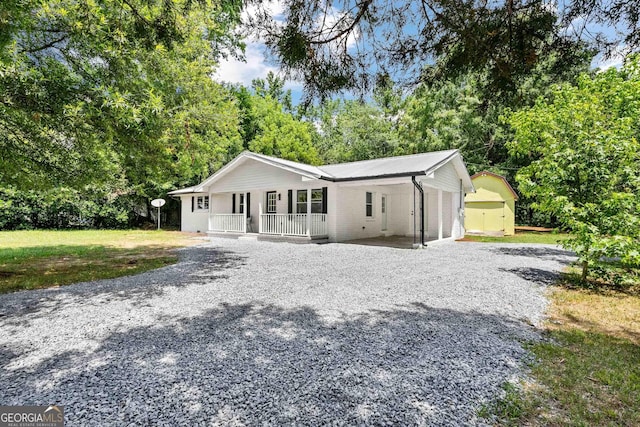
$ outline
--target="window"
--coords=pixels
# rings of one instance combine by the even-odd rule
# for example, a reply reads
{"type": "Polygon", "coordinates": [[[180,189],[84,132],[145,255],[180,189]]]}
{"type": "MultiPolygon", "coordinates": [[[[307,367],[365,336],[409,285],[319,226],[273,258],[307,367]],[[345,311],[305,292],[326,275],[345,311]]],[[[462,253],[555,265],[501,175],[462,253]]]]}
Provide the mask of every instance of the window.
{"type": "Polygon", "coordinates": [[[321,189],[312,189],[311,192],[311,213],[323,213],[323,190],[321,189]]]}
{"type": "Polygon", "coordinates": [[[244,212],[244,207],[245,201],[244,203],[245,198],[245,194],[244,193],[240,193],[242,194],[239,194],[239,212],[237,213],[243,214],[244,212]]]}
{"type": "Polygon", "coordinates": [[[307,214],[307,190],[297,190],[296,207],[296,213],[302,214],[301,213],[307,214]]]}
{"type": "Polygon", "coordinates": [[[366,217],[373,217],[373,193],[371,192],[366,192],[366,198],[365,205],[366,213],[366,217]]]}
{"type": "Polygon", "coordinates": [[[209,210],[209,196],[197,196],[196,206],[198,210],[209,210]]]}
{"type": "Polygon", "coordinates": [[[267,199],[267,204],[266,202],[267,208],[267,213],[276,213],[276,204],[277,196],[275,191],[271,191],[273,192],[268,192],[266,193],[267,199]]]}

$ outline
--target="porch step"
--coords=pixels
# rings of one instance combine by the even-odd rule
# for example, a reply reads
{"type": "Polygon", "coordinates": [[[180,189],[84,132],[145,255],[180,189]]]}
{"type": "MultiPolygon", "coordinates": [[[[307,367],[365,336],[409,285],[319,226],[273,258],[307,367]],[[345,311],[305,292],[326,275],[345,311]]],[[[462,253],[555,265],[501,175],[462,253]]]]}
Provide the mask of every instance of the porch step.
{"type": "Polygon", "coordinates": [[[219,232],[208,231],[207,235],[209,239],[227,238],[248,241],[259,241],[282,242],[301,244],[324,244],[329,242],[328,237],[325,236],[316,238],[293,236],[271,235],[252,233],[219,232]]]}
{"type": "Polygon", "coordinates": [[[246,234],[238,237],[238,240],[246,240],[257,241],[258,239],[258,235],[250,234],[246,234]]]}

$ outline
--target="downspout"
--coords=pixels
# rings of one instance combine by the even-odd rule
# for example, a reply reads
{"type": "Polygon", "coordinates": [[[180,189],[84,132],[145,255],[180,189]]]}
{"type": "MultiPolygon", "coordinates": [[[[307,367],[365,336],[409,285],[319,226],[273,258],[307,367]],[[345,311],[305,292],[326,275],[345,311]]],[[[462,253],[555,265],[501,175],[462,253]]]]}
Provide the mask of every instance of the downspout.
{"type": "Polygon", "coordinates": [[[424,233],[424,192],[422,188],[415,179],[415,175],[410,178],[412,182],[420,194],[420,237],[421,235],[420,242],[420,247],[426,246],[425,242],[424,233]]]}

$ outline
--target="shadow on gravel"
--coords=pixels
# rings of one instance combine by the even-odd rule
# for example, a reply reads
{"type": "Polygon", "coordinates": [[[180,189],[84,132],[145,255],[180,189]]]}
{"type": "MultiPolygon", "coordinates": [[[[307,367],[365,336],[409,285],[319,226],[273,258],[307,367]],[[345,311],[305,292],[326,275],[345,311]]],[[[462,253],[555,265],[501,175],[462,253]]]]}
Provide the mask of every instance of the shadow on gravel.
{"type": "Polygon", "coordinates": [[[540,285],[549,286],[554,285],[558,280],[560,276],[559,272],[553,271],[545,270],[537,268],[523,267],[524,268],[514,268],[510,269],[500,268],[497,270],[501,271],[515,274],[523,279],[540,285]]]}
{"type": "Polygon", "coordinates": [[[498,247],[490,249],[496,253],[505,255],[530,257],[555,261],[566,265],[571,263],[575,259],[575,255],[573,252],[565,250],[546,247],[498,247]]]}
{"type": "Polygon", "coordinates": [[[96,299],[96,304],[121,299],[129,301],[134,305],[146,305],[149,298],[162,295],[165,287],[179,287],[188,285],[209,283],[213,280],[225,279],[229,277],[228,270],[241,268],[246,262],[245,257],[230,251],[205,246],[203,247],[191,247],[178,250],[179,261],[175,264],[135,275],[65,286],[63,287],[21,292],[12,294],[0,295],[0,318],[11,315],[11,320],[4,320],[8,324],[16,325],[27,321],[19,316],[42,317],[62,306],[92,297],[104,297],[96,299]]]}
{"type": "Polygon", "coordinates": [[[13,349],[22,354],[0,353],[0,374],[3,380],[0,396],[3,405],[54,402],[64,405],[68,425],[155,425],[236,424],[257,425],[326,424],[465,425],[482,423],[475,415],[482,404],[498,396],[501,385],[515,374],[527,355],[518,342],[536,338],[535,332],[522,324],[499,316],[431,308],[418,303],[389,311],[377,311],[336,321],[328,321],[311,308],[286,310],[272,304],[220,305],[196,318],[164,320],[153,327],[135,328],[123,333],[114,333],[93,351],[60,353],[27,368],[15,368],[23,363],[13,359],[23,357],[28,361],[30,348],[13,349]]]}

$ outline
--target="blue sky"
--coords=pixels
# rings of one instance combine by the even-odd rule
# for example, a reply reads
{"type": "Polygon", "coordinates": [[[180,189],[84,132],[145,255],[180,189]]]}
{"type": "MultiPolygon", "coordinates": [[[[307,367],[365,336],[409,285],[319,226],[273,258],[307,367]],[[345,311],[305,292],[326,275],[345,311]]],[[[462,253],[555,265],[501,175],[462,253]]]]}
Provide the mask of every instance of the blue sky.
{"type": "MultiPolygon", "coordinates": [[[[266,77],[269,71],[280,75],[279,69],[273,64],[269,63],[264,53],[264,44],[259,40],[246,40],[247,45],[245,53],[245,61],[230,58],[221,62],[215,74],[215,80],[241,84],[249,87],[253,79],[266,77]]],[[[611,58],[605,58],[601,55],[596,56],[592,62],[592,67],[604,69],[612,67],[618,67],[622,65],[623,57],[623,47],[621,46],[611,58]]],[[[293,81],[288,81],[285,89],[291,89],[294,103],[297,104],[303,95],[303,88],[301,83],[293,81]]],[[[269,2],[268,6],[272,15],[277,20],[283,20],[282,15],[284,8],[280,0],[269,2]]],[[[585,25],[583,19],[577,18],[565,29],[568,33],[580,31],[585,25]]],[[[615,29],[601,27],[590,24],[587,28],[592,34],[602,30],[608,35],[615,35],[615,29]]],[[[252,10],[246,10],[243,15],[251,14],[252,10]]],[[[356,44],[354,39],[350,44],[356,44]]]]}

